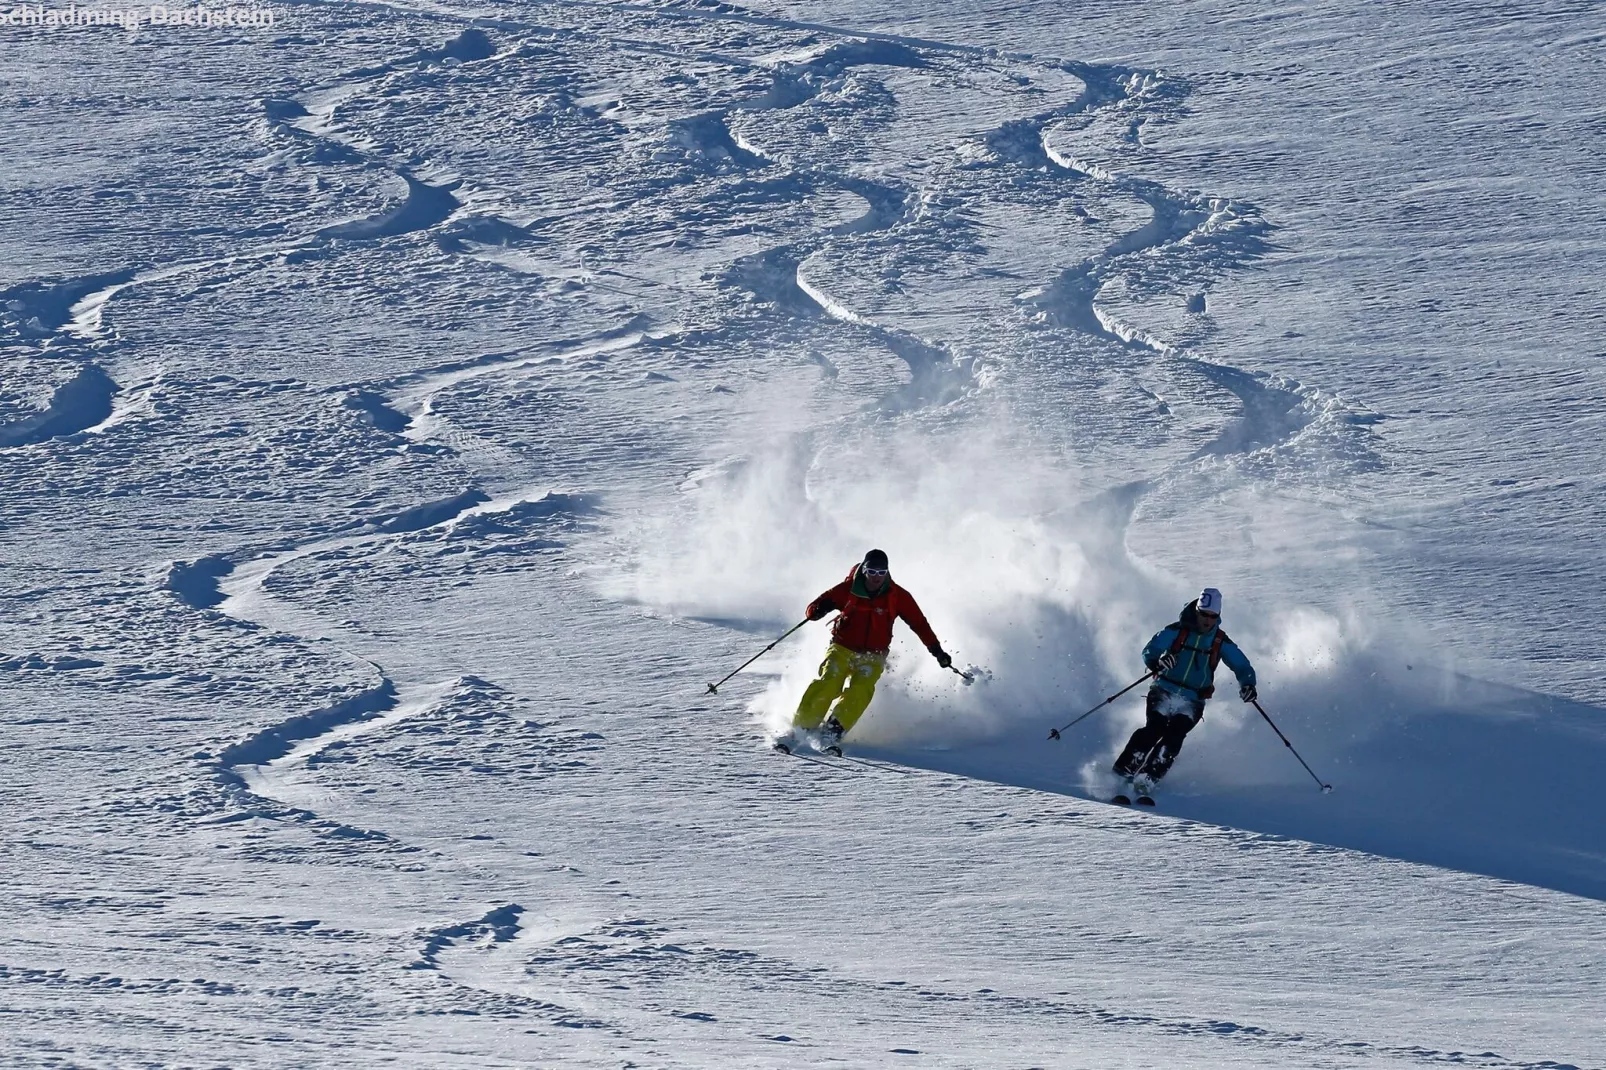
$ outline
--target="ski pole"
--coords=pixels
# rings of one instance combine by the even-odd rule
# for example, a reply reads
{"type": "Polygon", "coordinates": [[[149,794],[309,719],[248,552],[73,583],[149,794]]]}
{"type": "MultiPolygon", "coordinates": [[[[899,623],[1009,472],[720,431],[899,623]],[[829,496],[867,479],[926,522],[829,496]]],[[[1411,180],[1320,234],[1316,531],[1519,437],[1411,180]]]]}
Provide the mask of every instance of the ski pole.
{"type": "Polygon", "coordinates": [[[1147,673],[1140,678],[1104,700],[1091,709],[1060,728],[1051,729],[1049,739],[1056,740],[1061,738],[1061,732],[1068,729],[1145,681],[1154,677],[1158,670],[1147,673]]]}
{"type": "Polygon", "coordinates": [[[1294,755],[1305,769],[1316,781],[1324,794],[1331,793],[1333,789],[1331,784],[1325,783],[1318,777],[1267,714],[1256,699],[1251,701],[1259,713],[1273,729],[1285,745],[1294,755]]]}
{"type": "Polygon", "coordinates": [[[966,672],[955,667],[950,664],[948,668],[962,678],[967,685],[974,682],[974,676],[970,673],[966,672]]]}
{"type": "Polygon", "coordinates": [[[767,646],[719,681],[708,685],[706,694],[717,694],[719,687],[773,648],[808,622],[806,617],[773,641],[767,646]]]}

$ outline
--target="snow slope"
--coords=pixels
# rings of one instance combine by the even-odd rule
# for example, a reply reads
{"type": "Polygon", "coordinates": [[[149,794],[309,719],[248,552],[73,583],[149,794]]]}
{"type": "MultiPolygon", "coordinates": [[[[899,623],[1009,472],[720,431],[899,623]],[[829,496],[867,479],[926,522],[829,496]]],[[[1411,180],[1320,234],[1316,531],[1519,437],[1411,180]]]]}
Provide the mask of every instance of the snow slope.
{"type": "Polygon", "coordinates": [[[859,3],[565,2],[498,5],[297,3],[275,30],[5,28],[0,281],[0,710],[8,936],[0,947],[0,1054],[9,1066],[883,1066],[1606,1066],[1606,829],[1588,789],[1606,770],[1606,711],[1589,611],[1601,579],[1601,258],[1599,13],[1590,5],[1189,4],[1185,6],[859,3]],[[821,766],[765,751],[820,657],[824,629],[812,626],[712,697],[703,687],[764,645],[871,545],[882,545],[957,659],[982,671],[967,688],[905,636],[852,750],[875,764],[821,766]],[[1052,743],[1046,734],[1135,677],[1141,643],[1205,582],[1227,591],[1226,625],[1260,668],[1265,706],[1335,792],[1324,796],[1251,709],[1214,701],[1151,814],[1107,807],[1107,762],[1141,715],[1138,692],[1052,743]]]}

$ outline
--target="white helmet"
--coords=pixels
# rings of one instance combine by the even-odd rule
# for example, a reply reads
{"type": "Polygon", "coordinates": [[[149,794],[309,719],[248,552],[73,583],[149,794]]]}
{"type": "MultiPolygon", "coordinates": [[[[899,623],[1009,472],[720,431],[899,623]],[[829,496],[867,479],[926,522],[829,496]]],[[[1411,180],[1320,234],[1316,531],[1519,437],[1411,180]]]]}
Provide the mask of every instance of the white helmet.
{"type": "Polygon", "coordinates": [[[1197,599],[1197,611],[1205,613],[1213,613],[1219,616],[1222,612],[1222,593],[1214,587],[1205,587],[1197,599]]]}

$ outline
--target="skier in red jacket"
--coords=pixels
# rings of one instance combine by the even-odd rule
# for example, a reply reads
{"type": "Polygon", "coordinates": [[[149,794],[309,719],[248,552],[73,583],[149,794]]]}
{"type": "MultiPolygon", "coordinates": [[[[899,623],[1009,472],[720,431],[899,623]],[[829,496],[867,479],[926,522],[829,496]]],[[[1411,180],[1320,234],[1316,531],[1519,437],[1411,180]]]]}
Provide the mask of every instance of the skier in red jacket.
{"type": "MultiPolygon", "coordinates": [[[[908,624],[943,668],[951,667],[952,660],[940,644],[912,595],[891,580],[886,553],[873,548],[842,582],[820,595],[806,609],[809,620],[820,620],[833,611],[840,611],[832,627],[832,640],[818,674],[803,695],[793,722],[794,729],[819,730],[827,749],[832,749],[862,716],[873,695],[876,683],[884,669],[895,619],[900,618],[908,624]]],[[[787,749],[786,740],[776,745],[787,749]]]]}

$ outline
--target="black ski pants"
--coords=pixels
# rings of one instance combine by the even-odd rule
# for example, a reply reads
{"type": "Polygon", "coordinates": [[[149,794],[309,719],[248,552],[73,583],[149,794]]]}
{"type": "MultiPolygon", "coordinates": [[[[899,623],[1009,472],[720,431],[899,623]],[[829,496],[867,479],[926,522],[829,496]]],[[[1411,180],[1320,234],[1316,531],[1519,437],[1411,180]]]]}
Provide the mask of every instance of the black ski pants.
{"type": "Polygon", "coordinates": [[[1135,731],[1114,764],[1113,770],[1122,777],[1144,775],[1154,781],[1160,780],[1170,768],[1181,748],[1184,739],[1202,717],[1204,700],[1189,700],[1158,687],[1151,687],[1146,700],[1146,723],[1135,731]]]}

